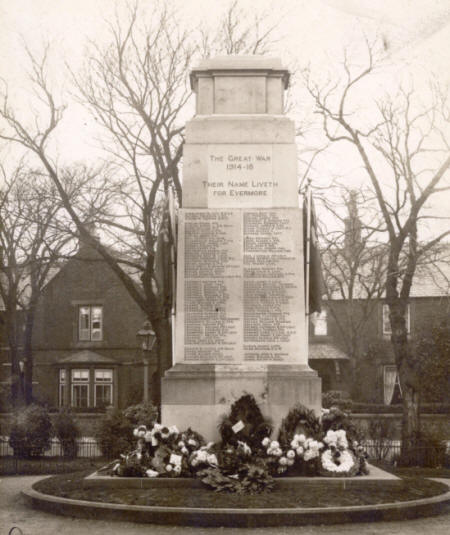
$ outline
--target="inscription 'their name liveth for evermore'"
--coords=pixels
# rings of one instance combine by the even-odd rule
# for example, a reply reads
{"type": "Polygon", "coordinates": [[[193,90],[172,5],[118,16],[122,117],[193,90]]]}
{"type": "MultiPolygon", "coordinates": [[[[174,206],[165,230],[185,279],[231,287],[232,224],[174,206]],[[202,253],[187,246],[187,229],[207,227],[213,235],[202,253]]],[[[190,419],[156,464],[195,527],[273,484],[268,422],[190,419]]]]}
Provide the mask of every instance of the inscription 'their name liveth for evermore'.
{"type": "Polygon", "coordinates": [[[288,360],[291,346],[297,342],[299,304],[302,298],[299,282],[300,278],[298,253],[291,237],[299,221],[295,211],[266,210],[262,211],[233,210],[215,211],[187,211],[184,217],[185,260],[184,265],[184,360],[210,362],[284,362],[288,360]]]}

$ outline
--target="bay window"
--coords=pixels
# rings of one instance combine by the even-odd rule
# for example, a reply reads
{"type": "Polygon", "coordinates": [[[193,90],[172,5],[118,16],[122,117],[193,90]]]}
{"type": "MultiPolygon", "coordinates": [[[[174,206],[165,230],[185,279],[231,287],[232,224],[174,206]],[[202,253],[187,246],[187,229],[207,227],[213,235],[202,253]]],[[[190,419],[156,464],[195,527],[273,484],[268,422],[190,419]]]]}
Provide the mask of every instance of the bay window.
{"type": "Polygon", "coordinates": [[[95,364],[87,367],[69,369],[66,367],[59,369],[59,386],[58,394],[60,407],[69,402],[71,407],[80,409],[89,408],[105,408],[115,404],[114,397],[114,391],[116,379],[114,368],[104,368],[96,367],[95,364]]]}

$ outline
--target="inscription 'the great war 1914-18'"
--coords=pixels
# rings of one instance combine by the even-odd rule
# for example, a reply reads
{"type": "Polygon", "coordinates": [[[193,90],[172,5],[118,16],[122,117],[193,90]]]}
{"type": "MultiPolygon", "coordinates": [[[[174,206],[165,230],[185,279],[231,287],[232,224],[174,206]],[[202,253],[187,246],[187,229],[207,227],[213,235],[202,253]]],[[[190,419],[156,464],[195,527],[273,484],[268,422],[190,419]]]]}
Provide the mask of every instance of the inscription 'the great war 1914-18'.
{"type": "Polygon", "coordinates": [[[208,179],[202,182],[203,189],[207,189],[208,201],[208,207],[220,207],[233,206],[238,199],[240,206],[254,206],[255,198],[259,198],[258,205],[270,207],[272,202],[273,190],[278,187],[278,181],[273,180],[273,158],[271,145],[252,145],[236,147],[211,147],[208,154],[208,179]]]}

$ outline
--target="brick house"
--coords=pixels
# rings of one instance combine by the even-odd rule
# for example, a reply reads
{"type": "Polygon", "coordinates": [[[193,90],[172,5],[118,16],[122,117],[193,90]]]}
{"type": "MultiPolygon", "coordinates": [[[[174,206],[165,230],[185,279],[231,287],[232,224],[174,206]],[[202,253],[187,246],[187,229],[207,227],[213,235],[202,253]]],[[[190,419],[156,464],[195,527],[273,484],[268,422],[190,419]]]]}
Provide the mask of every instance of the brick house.
{"type": "MultiPolygon", "coordinates": [[[[81,242],[78,252],[56,272],[46,286],[37,307],[33,337],[34,364],[33,371],[33,396],[50,407],[70,406],[81,412],[98,411],[110,406],[122,408],[143,400],[145,368],[142,351],[135,336],[144,323],[144,315],[98,252],[81,242]]],[[[351,392],[355,400],[388,404],[399,401],[400,392],[394,360],[389,341],[389,325],[387,308],[382,299],[374,303],[372,319],[368,323],[361,352],[357,357],[357,386],[349,382],[351,361],[330,310],[332,306],[335,314],[342,314],[348,304],[337,296],[331,300],[325,303],[323,310],[310,324],[309,365],[317,370],[322,380],[322,392],[336,390],[351,392]]],[[[419,270],[414,281],[409,305],[408,322],[411,335],[441,319],[450,317],[450,263],[442,262],[433,269],[419,270]]],[[[2,335],[0,382],[7,391],[10,371],[7,348],[2,335]]],[[[152,375],[156,368],[155,354],[151,354],[148,372],[150,397],[152,388],[152,375]]]]}
{"type": "MultiPolygon", "coordinates": [[[[137,331],[141,328],[145,318],[143,313],[129,295],[122,284],[97,251],[81,243],[78,251],[57,273],[47,284],[37,306],[33,335],[34,373],[33,396],[50,407],[71,406],[79,411],[100,410],[108,406],[120,408],[143,401],[143,356],[136,337],[137,331]]],[[[150,372],[155,371],[154,362],[150,362],[150,372]]]]}
{"type": "MultiPolygon", "coordinates": [[[[335,321],[336,316],[343,317],[349,304],[336,293],[330,300],[325,301],[322,312],[313,317],[310,326],[310,366],[317,370],[322,379],[322,391],[336,390],[350,392],[355,401],[374,403],[382,403],[388,405],[400,402],[401,393],[395,361],[390,342],[389,310],[382,297],[373,301],[370,316],[361,335],[362,341],[360,353],[356,355],[354,385],[349,382],[351,359],[347,353],[342,334],[335,321]]],[[[430,331],[433,326],[450,317],[450,262],[442,260],[431,265],[418,267],[411,291],[408,305],[407,320],[408,330],[411,338],[423,332],[430,331]]],[[[363,303],[363,298],[354,301],[355,314],[358,314],[358,302],[361,307],[363,303]]],[[[447,247],[450,254],[450,246],[447,247]]]]}

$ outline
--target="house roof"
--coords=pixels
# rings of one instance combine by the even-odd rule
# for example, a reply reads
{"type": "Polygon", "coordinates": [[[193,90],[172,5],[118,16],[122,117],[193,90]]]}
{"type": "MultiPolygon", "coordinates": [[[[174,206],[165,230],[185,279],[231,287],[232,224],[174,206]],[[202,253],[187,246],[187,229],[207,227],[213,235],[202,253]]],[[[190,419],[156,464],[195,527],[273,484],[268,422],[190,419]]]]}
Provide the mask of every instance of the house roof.
{"type": "Polygon", "coordinates": [[[65,364],[117,364],[116,360],[110,357],[106,357],[104,356],[89,350],[82,350],[59,360],[57,363],[58,365],[65,364]]]}
{"type": "MultiPolygon", "coordinates": [[[[435,258],[431,256],[417,266],[410,292],[410,298],[433,297],[450,297],[450,243],[445,243],[439,245],[439,252],[434,254],[435,258]]],[[[336,300],[343,300],[341,290],[337,282],[345,278],[349,268],[344,261],[340,262],[338,257],[331,251],[325,251],[322,255],[323,272],[329,274],[326,278],[334,288],[329,286],[330,292],[329,298],[336,300]]],[[[380,245],[379,252],[374,254],[375,263],[371,262],[370,258],[360,267],[358,275],[354,280],[353,299],[367,299],[367,287],[373,287],[374,281],[374,269],[377,265],[376,256],[383,253],[380,245]]],[[[381,277],[385,276],[385,264],[379,271],[381,277]]],[[[348,287],[344,285],[344,291],[347,297],[348,287]]],[[[371,297],[377,297],[376,290],[371,297]]],[[[385,292],[378,296],[384,298],[385,292]]]]}
{"type": "MultiPolygon", "coordinates": [[[[18,280],[18,296],[20,303],[21,301],[22,306],[27,307],[31,294],[30,278],[26,270],[22,269],[17,276],[18,280]]],[[[61,262],[59,265],[56,265],[48,270],[44,286],[48,284],[58,273],[63,265],[61,262]]],[[[0,284],[4,284],[7,289],[8,282],[6,276],[2,273],[0,273],[0,284]]],[[[0,294],[0,311],[5,311],[5,304],[0,294]]],[[[16,308],[20,310],[19,303],[16,308]]]]}
{"type": "Polygon", "coordinates": [[[411,289],[410,296],[413,297],[429,297],[450,296],[450,262],[448,258],[442,261],[436,262],[430,265],[418,266],[411,289]]]}
{"type": "Polygon", "coordinates": [[[309,345],[309,360],[349,360],[349,357],[341,350],[332,344],[326,343],[313,343],[309,345]]]}

